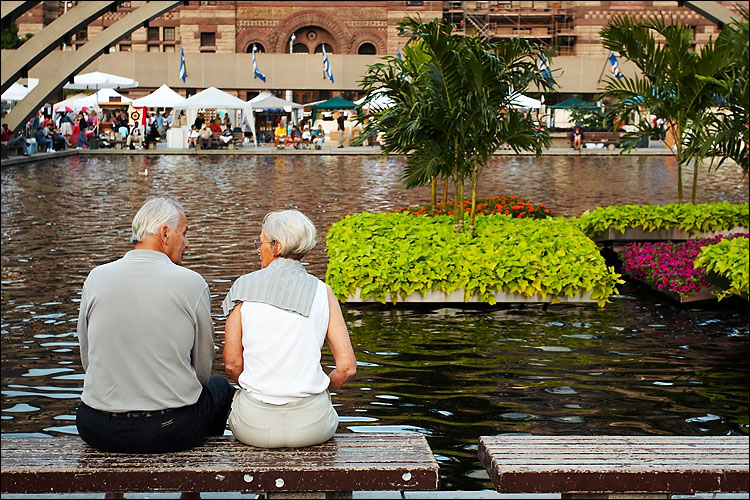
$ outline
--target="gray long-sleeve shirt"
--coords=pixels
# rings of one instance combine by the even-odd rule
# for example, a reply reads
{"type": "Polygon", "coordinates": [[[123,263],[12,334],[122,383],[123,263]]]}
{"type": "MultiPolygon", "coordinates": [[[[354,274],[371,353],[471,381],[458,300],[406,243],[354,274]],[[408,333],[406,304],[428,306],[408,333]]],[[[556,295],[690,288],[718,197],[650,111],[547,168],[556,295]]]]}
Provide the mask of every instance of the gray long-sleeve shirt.
{"type": "Polygon", "coordinates": [[[175,264],[164,253],[148,250],[132,250],[119,260],[92,269],[84,284],[77,328],[83,367],[85,371],[84,388],[81,399],[86,405],[99,410],[115,412],[154,410],[181,407],[195,403],[209,378],[214,354],[214,331],[210,313],[210,299],[208,286],[200,274],[175,264]]]}

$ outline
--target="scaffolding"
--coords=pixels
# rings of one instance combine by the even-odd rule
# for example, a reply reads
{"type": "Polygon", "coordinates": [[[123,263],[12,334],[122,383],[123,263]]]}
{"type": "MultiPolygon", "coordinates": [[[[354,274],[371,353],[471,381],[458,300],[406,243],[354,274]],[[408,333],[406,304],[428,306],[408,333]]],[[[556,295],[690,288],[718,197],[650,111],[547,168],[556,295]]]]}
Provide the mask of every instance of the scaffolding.
{"type": "Polygon", "coordinates": [[[562,1],[446,1],[444,7],[444,20],[454,25],[455,32],[469,36],[478,35],[489,42],[509,38],[523,38],[537,43],[547,49],[553,50],[558,55],[572,55],[575,42],[575,34],[572,24],[573,16],[562,1]]]}

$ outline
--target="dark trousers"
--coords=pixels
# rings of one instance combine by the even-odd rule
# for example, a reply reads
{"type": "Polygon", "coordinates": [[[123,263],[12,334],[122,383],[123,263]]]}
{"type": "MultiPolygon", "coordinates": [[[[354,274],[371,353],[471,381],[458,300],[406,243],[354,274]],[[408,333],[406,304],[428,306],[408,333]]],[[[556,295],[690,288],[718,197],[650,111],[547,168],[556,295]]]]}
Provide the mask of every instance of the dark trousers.
{"type": "Polygon", "coordinates": [[[235,389],[223,378],[213,374],[196,403],[185,407],[163,410],[116,413],[102,411],[91,408],[84,403],[79,406],[76,418],[76,424],[80,437],[91,446],[103,451],[131,453],[160,453],[188,449],[201,443],[205,436],[223,436],[235,389]]]}

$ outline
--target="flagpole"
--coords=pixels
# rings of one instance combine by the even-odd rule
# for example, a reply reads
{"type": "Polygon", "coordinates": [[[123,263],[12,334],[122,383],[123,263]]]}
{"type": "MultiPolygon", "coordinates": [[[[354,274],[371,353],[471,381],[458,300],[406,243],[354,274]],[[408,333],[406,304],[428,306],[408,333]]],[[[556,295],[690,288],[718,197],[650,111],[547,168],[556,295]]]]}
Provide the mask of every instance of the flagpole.
{"type": "Polygon", "coordinates": [[[604,63],[597,81],[597,84],[600,83],[604,72],[609,59],[606,56],[604,63]]]}

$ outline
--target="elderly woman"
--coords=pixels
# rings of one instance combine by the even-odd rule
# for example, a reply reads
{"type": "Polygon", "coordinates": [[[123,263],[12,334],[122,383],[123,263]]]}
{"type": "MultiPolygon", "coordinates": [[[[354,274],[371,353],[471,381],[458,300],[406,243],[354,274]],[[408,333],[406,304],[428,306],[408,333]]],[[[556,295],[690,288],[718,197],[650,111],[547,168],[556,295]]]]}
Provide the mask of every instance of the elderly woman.
{"type": "Polygon", "coordinates": [[[316,243],[316,230],[309,218],[294,209],[269,213],[264,219],[259,239],[254,242],[260,254],[261,270],[241,276],[235,281],[222,304],[227,317],[225,329],[224,363],[229,377],[237,382],[241,388],[235,393],[229,421],[231,429],[237,439],[247,444],[265,448],[307,446],[323,442],[332,437],[338,425],[338,416],[331,403],[330,392],[337,390],[356,373],[356,360],[340,307],[330,287],[306,271],[300,260],[316,243]],[[326,375],[321,366],[321,349],[325,341],[329,344],[336,368],[326,375]]]}

